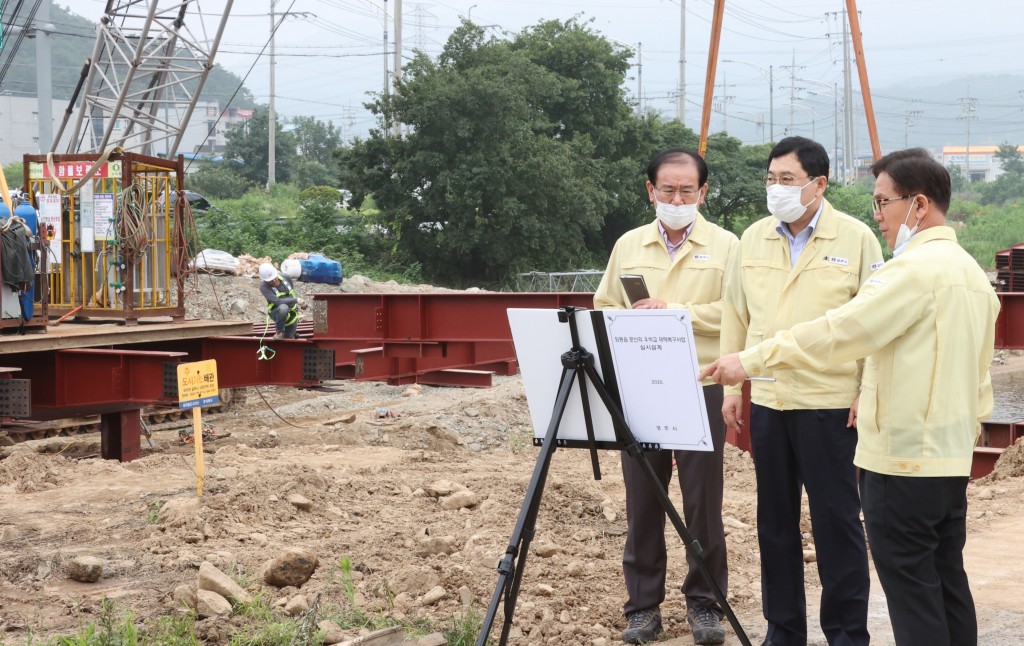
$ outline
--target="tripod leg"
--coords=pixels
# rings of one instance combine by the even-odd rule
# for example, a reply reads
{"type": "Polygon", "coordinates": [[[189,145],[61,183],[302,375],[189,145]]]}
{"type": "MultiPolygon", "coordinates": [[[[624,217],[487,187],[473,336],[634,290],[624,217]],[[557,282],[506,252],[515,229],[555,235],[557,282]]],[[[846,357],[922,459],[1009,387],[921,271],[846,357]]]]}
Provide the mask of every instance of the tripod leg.
{"type": "Polygon", "coordinates": [[[704,558],[701,546],[690,534],[667,494],[661,486],[657,475],[625,421],[621,410],[611,397],[603,382],[593,367],[588,367],[586,373],[609,412],[613,418],[618,439],[625,447],[632,459],[636,460],[650,482],[664,510],[688,552],[693,555],[701,571],[708,581],[726,617],[743,646],[751,646],[750,641],[735,615],[724,594],[711,573],[704,558]]]}
{"type": "Polygon", "coordinates": [[[505,597],[504,610],[504,620],[499,644],[503,645],[507,642],[529,545],[535,532],[535,524],[551,458],[556,448],[558,430],[575,378],[575,372],[568,370],[563,370],[559,391],[546,435],[511,538],[505,554],[498,566],[499,578],[481,628],[476,646],[485,646],[503,596],[505,597]],[[517,555],[521,560],[516,563],[517,555]]]}

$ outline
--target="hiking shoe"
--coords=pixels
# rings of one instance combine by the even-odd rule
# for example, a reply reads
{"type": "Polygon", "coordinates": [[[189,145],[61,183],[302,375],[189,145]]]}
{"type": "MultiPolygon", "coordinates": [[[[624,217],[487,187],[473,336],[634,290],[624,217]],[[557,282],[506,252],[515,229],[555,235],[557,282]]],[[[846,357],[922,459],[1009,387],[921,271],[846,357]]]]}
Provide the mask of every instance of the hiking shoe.
{"type": "Polygon", "coordinates": [[[622,634],[621,639],[624,643],[635,644],[644,644],[655,640],[657,635],[662,632],[662,625],[660,609],[656,607],[627,613],[627,627],[622,634]]]}
{"type": "Polygon", "coordinates": [[[274,334],[273,339],[276,340],[280,340],[284,338],[284,333],[282,332],[278,332],[274,334]]]}
{"type": "Polygon", "coordinates": [[[715,611],[707,607],[699,607],[688,610],[687,619],[691,629],[695,644],[702,645],[722,644],[725,640],[725,631],[721,623],[721,619],[715,611]]]}

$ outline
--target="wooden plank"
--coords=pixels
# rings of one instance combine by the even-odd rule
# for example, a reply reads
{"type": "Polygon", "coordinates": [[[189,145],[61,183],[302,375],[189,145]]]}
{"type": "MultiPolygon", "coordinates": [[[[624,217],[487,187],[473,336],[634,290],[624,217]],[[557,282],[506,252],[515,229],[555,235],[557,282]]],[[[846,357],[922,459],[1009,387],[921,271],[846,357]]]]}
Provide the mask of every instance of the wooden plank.
{"type": "Polygon", "coordinates": [[[0,355],[127,344],[145,343],[185,339],[251,334],[252,324],[247,321],[218,321],[193,319],[177,322],[151,322],[129,327],[112,323],[96,324],[65,323],[47,328],[45,334],[0,336],[0,355]]]}

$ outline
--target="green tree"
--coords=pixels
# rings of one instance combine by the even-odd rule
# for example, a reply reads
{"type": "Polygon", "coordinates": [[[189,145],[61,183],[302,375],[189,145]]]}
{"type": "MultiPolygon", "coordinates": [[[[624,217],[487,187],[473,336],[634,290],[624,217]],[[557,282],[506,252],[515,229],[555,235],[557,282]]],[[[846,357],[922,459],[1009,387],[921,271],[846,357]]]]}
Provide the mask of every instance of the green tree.
{"type": "MultiPolygon", "coordinates": [[[[240,172],[249,181],[262,187],[268,182],[269,147],[268,109],[257,109],[249,120],[229,126],[226,137],[227,141],[224,158],[241,163],[240,172]]],[[[275,179],[279,182],[285,182],[289,180],[296,156],[296,142],[294,133],[283,131],[280,123],[275,123],[275,179]]]]}
{"type": "Polygon", "coordinates": [[[963,171],[962,167],[958,164],[952,164],[946,168],[950,175],[951,183],[951,188],[954,193],[959,193],[965,191],[968,187],[968,181],[963,171]]]}
{"type": "MultiPolygon", "coordinates": [[[[407,67],[394,95],[379,98],[369,106],[380,118],[381,129],[343,153],[343,181],[355,194],[355,204],[372,192],[387,231],[422,268],[427,279],[458,283],[482,281],[496,282],[521,269],[553,270],[591,265],[603,252],[601,229],[617,198],[613,189],[628,184],[630,191],[637,191],[637,160],[619,164],[625,158],[613,139],[633,135],[637,128],[621,94],[623,56],[586,28],[572,21],[527,29],[511,42],[486,37],[483,30],[465,22],[453,33],[436,62],[420,54],[407,67]],[[606,115],[576,115],[569,112],[595,110],[580,93],[581,81],[545,66],[544,61],[577,60],[576,49],[585,49],[589,57],[605,57],[587,68],[595,71],[593,81],[612,86],[606,91],[592,91],[592,96],[617,95],[622,105],[611,112],[626,121],[624,134],[592,126],[606,115]],[[397,140],[385,134],[396,119],[411,129],[408,136],[397,140]],[[575,97],[572,110],[552,97],[575,97]],[[611,156],[596,155],[599,144],[617,152],[611,156]],[[609,169],[630,180],[609,179],[609,169]]],[[[596,111],[607,110],[608,102],[598,104],[596,111]]]]}
{"type": "Polygon", "coordinates": [[[293,165],[292,181],[301,188],[319,186],[336,185],[338,178],[337,161],[334,154],[341,146],[341,133],[331,122],[323,122],[313,117],[304,116],[293,119],[294,133],[297,149],[297,156],[293,165]]]}
{"type": "Polygon", "coordinates": [[[709,192],[706,211],[708,218],[738,235],[751,223],[767,215],[765,186],[762,180],[771,145],[742,146],[740,141],[723,133],[716,133],[709,136],[705,158],[709,168],[709,192]]]}
{"type": "Polygon", "coordinates": [[[1016,180],[1020,180],[1024,179],[1024,159],[1017,145],[1003,143],[994,154],[994,158],[998,161],[1003,173],[1001,176],[1009,176],[1016,180]]]}
{"type": "Polygon", "coordinates": [[[23,185],[24,180],[24,167],[22,161],[15,161],[4,165],[3,170],[4,176],[11,191],[23,185]]]}
{"type": "Polygon", "coordinates": [[[198,169],[187,177],[186,187],[202,194],[207,198],[234,199],[242,197],[249,189],[253,187],[253,183],[245,177],[235,163],[228,161],[215,162],[201,161],[198,169]]]}
{"type": "Polygon", "coordinates": [[[335,229],[338,212],[339,193],[337,189],[323,186],[307,188],[299,196],[299,227],[302,245],[306,250],[326,252],[333,242],[336,233],[335,229]]]}
{"type": "Polygon", "coordinates": [[[836,209],[860,220],[877,232],[877,228],[874,218],[872,201],[873,197],[873,187],[860,183],[846,185],[830,182],[825,197],[836,209]]]}

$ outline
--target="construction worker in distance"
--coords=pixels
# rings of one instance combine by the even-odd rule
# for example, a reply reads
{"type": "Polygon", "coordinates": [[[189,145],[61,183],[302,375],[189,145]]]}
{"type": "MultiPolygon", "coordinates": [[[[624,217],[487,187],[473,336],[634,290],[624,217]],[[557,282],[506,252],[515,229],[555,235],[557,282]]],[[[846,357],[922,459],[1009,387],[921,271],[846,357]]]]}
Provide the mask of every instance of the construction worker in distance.
{"type": "Polygon", "coordinates": [[[274,322],[276,329],[274,339],[295,339],[299,313],[299,300],[289,279],[283,275],[270,263],[262,263],[259,268],[259,276],[261,280],[260,290],[267,301],[267,315],[274,322]]]}

